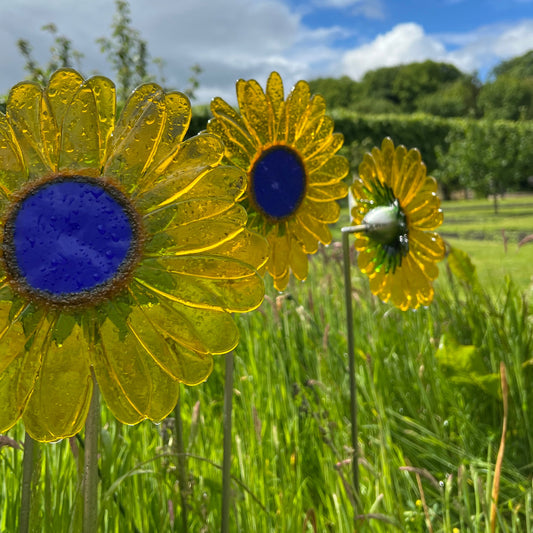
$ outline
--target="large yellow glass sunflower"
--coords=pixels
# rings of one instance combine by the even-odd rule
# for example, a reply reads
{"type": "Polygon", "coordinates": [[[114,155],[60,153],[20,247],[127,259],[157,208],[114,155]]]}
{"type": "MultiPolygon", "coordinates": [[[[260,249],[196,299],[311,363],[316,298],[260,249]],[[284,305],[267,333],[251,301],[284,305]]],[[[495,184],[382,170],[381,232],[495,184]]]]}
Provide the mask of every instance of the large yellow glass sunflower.
{"type": "Polygon", "coordinates": [[[283,85],[279,74],[273,72],[268,79],[265,93],[255,80],[237,81],[236,88],[240,114],[220,98],[215,98],[210,106],[214,116],[208,124],[208,131],[219,135],[225,143],[227,160],[248,173],[248,186],[243,201],[249,215],[249,227],[266,236],[270,246],[270,256],[266,268],[273,278],[275,287],[280,291],[286,288],[291,271],[300,280],[307,278],[308,268],[307,255],[317,252],[318,242],[329,245],[332,236],[327,225],[338,220],[340,212],[339,205],[335,200],[347,196],[347,187],[342,181],[349,171],[348,160],[336,154],[343,144],[343,135],[333,132],[334,121],[325,115],[325,100],[319,94],[311,97],[309,85],[303,81],[298,82],[285,100],[283,85]]]}
{"type": "Polygon", "coordinates": [[[358,264],[362,272],[370,276],[370,289],[384,301],[390,301],[402,310],[430,304],[434,294],[432,282],[438,275],[437,262],[443,259],[445,251],[443,240],[434,230],[442,223],[443,217],[435,179],[426,175],[426,168],[417,149],[408,150],[403,145],[395,148],[391,139],[385,138],[380,149],[374,148],[370,154],[366,154],[359,168],[359,178],[354,181],[351,190],[356,203],[352,211],[353,225],[366,225],[367,232],[358,234],[354,245],[358,252],[358,264]]]}
{"type": "Polygon", "coordinates": [[[264,285],[256,270],[267,260],[267,245],[263,238],[246,230],[247,214],[238,201],[246,187],[246,176],[236,168],[220,165],[224,150],[219,138],[205,133],[182,142],[190,121],[190,105],[183,93],[165,92],[155,84],[144,84],[132,94],[115,124],[115,89],[111,81],[99,76],[86,80],[71,69],[56,71],[45,90],[30,81],[17,84],[9,93],[5,115],[0,114],[0,234],[3,242],[0,269],[0,432],[6,431],[22,417],[28,433],[36,440],[51,441],[78,433],[85,421],[93,388],[93,374],[109,408],[119,420],[132,425],[146,418],[159,421],[175,407],[180,382],[193,385],[205,381],[213,367],[212,354],[228,353],[237,343],[238,333],[230,312],[250,311],[262,302],[264,285]]]}

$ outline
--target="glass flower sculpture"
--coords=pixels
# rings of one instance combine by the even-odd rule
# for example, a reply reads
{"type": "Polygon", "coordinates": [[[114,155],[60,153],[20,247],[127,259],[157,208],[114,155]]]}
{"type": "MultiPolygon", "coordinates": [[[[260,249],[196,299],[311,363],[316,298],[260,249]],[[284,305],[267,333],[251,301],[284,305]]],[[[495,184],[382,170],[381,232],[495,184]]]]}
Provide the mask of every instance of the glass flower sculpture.
{"type": "Polygon", "coordinates": [[[272,275],[277,290],[286,289],[291,271],[297,279],[303,280],[308,276],[308,255],[317,252],[318,242],[329,244],[332,239],[328,224],[338,221],[340,209],[336,200],[347,196],[347,186],[341,181],[349,172],[348,160],[336,154],[343,144],[343,135],[333,132],[334,121],[325,115],[326,108],[324,98],[318,95],[311,97],[309,85],[303,81],[298,82],[285,100],[282,80],[278,73],[274,72],[269,76],[265,93],[255,80],[238,80],[236,90],[240,113],[220,98],[215,98],[210,106],[214,117],[209,121],[207,129],[221,138],[225,144],[227,160],[247,173],[248,179],[247,191],[242,200],[248,212],[250,228],[265,236],[270,246],[270,255],[265,269],[272,275]]]}
{"type": "Polygon", "coordinates": [[[358,265],[362,272],[368,275],[372,292],[384,301],[390,301],[402,310],[430,304],[434,294],[432,282],[439,274],[437,262],[443,259],[445,251],[444,241],[433,231],[442,223],[443,217],[435,179],[426,175],[426,168],[417,149],[408,150],[403,145],[395,148],[391,138],[385,138],[380,149],[374,148],[370,154],[366,154],[359,167],[359,178],[354,181],[351,190],[356,205],[352,209],[353,225],[366,225],[366,232],[357,234],[355,247],[358,252],[358,265]]]}
{"type": "Polygon", "coordinates": [[[239,336],[230,312],[244,312],[259,306],[264,294],[263,280],[257,271],[267,260],[266,240],[246,229],[247,214],[238,201],[246,188],[246,176],[238,169],[220,164],[225,150],[219,139],[207,133],[183,141],[191,116],[189,100],[181,93],[164,91],[154,83],[141,86],[129,97],[117,122],[115,88],[111,81],[99,76],[85,80],[72,69],[56,71],[45,90],[33,82],[22,82],[11,89],[5,115],[0,114],[0,213],[2,244],[0,280],[0,432],[6,431],[22,418],[28,433],[38,441],[52,441],[75,434],[84,426],[95,377],[106,404],[119,420],[130,425],[147,418],[158,422],[176,405],[180,382],[193,385],[205,381],[213,367],[212,354],[228,353],[236,344],[239,336]]]}

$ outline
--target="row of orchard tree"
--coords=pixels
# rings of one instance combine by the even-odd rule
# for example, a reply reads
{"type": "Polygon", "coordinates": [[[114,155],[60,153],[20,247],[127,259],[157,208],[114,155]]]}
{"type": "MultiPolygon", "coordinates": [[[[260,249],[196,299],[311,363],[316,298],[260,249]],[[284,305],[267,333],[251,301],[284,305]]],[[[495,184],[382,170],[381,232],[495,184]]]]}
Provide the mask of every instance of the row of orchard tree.
{"type": "MultiPolygon", "coordinates": [[[[439,178],[443,196],[448,199],[455,191],[471,191],[481,196],[499,196],[509,191],[532,190],[533,162],[533,50],[524,55],[501,63],[494,68],[486,83],[481,83],[477,76],[463,73],[453,65],[428,61],[378,69],[366,73],[360,82],[344,76],[340,78],[323,78],[309,81],[312,91],[323,95],[336,123],[336,129],[345,135],[345,153],[350,159],[355,173],[364,152],[379,144],[386,135],[392,137],[395,143],[419,148],[431,174],[439,178]]],[[[165,86],[160,60],[150,58],[147,43],[132,25],[128,0],[115,0],[115,14],[109,36],[98,41],[115,73],[119,102],[124,100],[135,86],[146,81],[156,81],[165,86]],[[159,67],[159,76],[152,73],[152,67],[159,67]]],[[[82,54],[73,49],[71,40],[60,34],[53,23],[42,28],[53,36],[49,61],[41,65],[34,59],[30,42],[18,40],[19,51],[25,59],[29,78],[44,84],[55,69],[62,67],[77,67],[82,54]]],[[[190,135],[204,129],[210,116],[206,106],[195,110],[190,135]]],[[[193,65],[185,92],[192,97],[198,85],[199,66],[193,65]]]]}

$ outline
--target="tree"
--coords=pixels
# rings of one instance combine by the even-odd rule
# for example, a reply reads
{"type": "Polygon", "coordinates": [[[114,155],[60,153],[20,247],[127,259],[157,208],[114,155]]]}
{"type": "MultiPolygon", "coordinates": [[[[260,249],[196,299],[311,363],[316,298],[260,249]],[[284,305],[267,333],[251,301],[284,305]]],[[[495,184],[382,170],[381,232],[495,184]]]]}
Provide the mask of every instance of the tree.
{"type": "Polygon", "coordinates": [[[361,91],[360,84],[347,76],[343,76],[337,79],[333,78],[319,78],[309,82],[312,93],[317,94],[321,94],[325,100],[328,108],[351,108],[356,105],[358,100],[361,95],[361,91]]]}
{"type": "MultiPolygon", "coordinates": [[[[164,64],[162,60],[157,58],[151,60],[147,42],[141,38],[140,32],[131,26],[130,8],[127,0],[115,0],[116,11],[113,20],[111,37],[96,39],[116,74],[117,96],[119,103],[123,103],[134,88],[138,85],[147,81],[156,81],[164,86],[163,68],[164,64]],[[157,66],[159,71],[159,76],[155,76],[148,71],[152,63],[157,66]]],[[[55,37],[50,50],[50,57],[48,61],[41,65],[33,58],[32,45],[26,40],[20,38],[17,42],[18,48],[25,60],[25,69],[29,74],[28,78],[44,86],[48,83],[50,75],[59,68],[66,67],[74,67],[80,70],[80,60],[84,55],[73,48],[72,41],[68,38],[59,34],[56,25],[51,23],[42,27],[43,31],[49,32],[55,37]]],[[[182,91],[192,99],[199,85],[198,77],[202,71],[200,65],[192,65],[191,70],[191,75],[188,80],[188,86],[182,91]]],[[[5,103],[0,102],[0,111],[5,112],[5,103]]]]}
{"type": "Polygon", "coordinates": [[[518,187],[521,180],[531,169],[532,158],[527,152],[532,142],[524,143],[524,133],[513,124],[500,121],[480,121],[468,120],[463,122],[463,128],[451,130],[448,140],[449,148],[447,152],[438,154],[439,168],[438,176],[445,180],[455,180],[462,188],[474,191],[478,196],[493,197],[495,214],[498,210],[498,196],[502,196],[506,191],[518,187]]]}
{"type": "Polygon", "coordinates": [[[438,116],[449,117],[475,117],[479,115],[477,100],[481,85],[476,75],[465,76],[455,81],[443,84],[441,88],[432,93],[420,95],[415,102],[415,107],[419,111],[438,116]]]}
{"type": "Polygon", "coordinates": [[[479,105],[484,117],[491,119],[504,119],[508,120],[533,119],[533,77],[523,78],[517,78],[510,74],[505,74],[500,76],[493,81],[485,84],[481,89],[479,96],[479,105]]]}
{"type": "Polygon", "coordinates": [[[417,101],[423,96],[435,93],[447,85],[469,77],[451,64],[435,62],[428,60],[423,62],[382,68],[366,73],[361,82],[363,91],[366,96],[372,98],[384,98],[399,106],[399,110],[403,112],[412,112],[417,110],[417,101]]]}
{"type": "Polygon", "coordinates": [[[533,50],[521,55],[502,62],[493,68],[490,77],[496,79],[502,76],[511,76],[515,78],[522,79],[530,77],[533,77],[533,50]]]}
{"type": "Polygon", "coordinates": [[[21,39],[17,40],[17,46],[19,51],[26,60],[25,69],[29,74],[29,79],[37,82],[42,85],[46,85],[52,73],[59,68],[64,67],[73,67],[79,64],[83,54],[73,49],[71,40],[64,36],[58,34],[57,26],[51,23],[42,27],[42,30],[51,34],[54,38],[53,44],[50,48],[50,59],[43,65],[39,65],[33,57],[32,47],[27,40],[21,39]]]}
{"type": "Polygon", "coordinates": [[[112,25],[112,33],[110,38],[104,37],[97,39],[103,53],[107,54],[108,60],[116,74],[117,90],[118,101],[125,101],[132,90],[141,83],[153,80],[153,76],[148,75],[148,49],[146,41],[141,38],[140,32],[132,27],[129,4],[126,0],[115,0],[116,10],[112,25]]]}

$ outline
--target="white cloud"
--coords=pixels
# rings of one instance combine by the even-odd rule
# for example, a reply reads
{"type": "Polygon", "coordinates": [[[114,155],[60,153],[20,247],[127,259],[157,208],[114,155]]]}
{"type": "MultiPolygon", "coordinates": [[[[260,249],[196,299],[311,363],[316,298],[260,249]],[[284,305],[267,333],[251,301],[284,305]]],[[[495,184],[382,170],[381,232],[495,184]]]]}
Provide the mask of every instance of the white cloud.
{"type": "Polygon", "coordinates": [[[379,35],[371,42],[345,53],[343,59],[343,69],[344,73],[355,79],[359,79],[368,70],[429,59],[439,59],[445,56],[446,51],[444,45],[436,39],[426,35],[422,27],[414,23],[397,24],[390,32],[379,35]]]}
{"type": "MultiPolygon", "coordinates": [[[[452,62],[465,71],[486,70],[501,60],[524,53],[533,47],[533,20],[525,20],[512,25],[495,25],[467,33],[427,34],[421,26],[413,22],[398,25],[367,43],[345,52],[338,44],[358,36],[358,29],[346,22],[311,29],[303,22],[306,16],[285,0],[150,0],[130,0],[132,25],[148,43],[151,55],[163,59],[166,84],[169,88],[182,89],[187,88],[191,65],[199,64],[203,70],[199,77],[198,103],[208,103],[216,94],[230,101],[235,102],[235,80],[256,78],[263,86],[271,70],[278,70],[284,79],[287,91],[299,79],[347,74],[357,79],[367,70],[428,59],[452,62]]],[[[25,77],[24,62],[16,48],[17,38],[27,38],[33,46],[38,61],[47,61],[53,38],[40,30],[44,24],[55,22],[60,34],[72,39],[74,48],[84,53],[80,68],[86,76],[95,71],[113,77],[111,68],[95,42],[98,37],[109,35],[115,7],[115,0],[93,0],[86,2],[71,0],[0,0],[0,94],[25,77]]],[[[314,0],[306,5],[337,10],[374,9],[383,13],[383,0],[314,0]]]]}
{"type": "Polygon", "coordinates": [[[428,59],[452,63],[465,72],[479,72],[484,75],[499,62],[525,53],[533,48],[533,20],[525,20],[514,24],[500,24],[482,27],[472,32],[449,34],[428,35],[421,26],[415,23],[399,24],[387,33],[379,35],[372,41],[345,53],[342,60],[343,72],[355,79],[360,79],[366,71],[382,67],[393,66],[428,59]]]}
{"type": "MultiPolygon", "coordinates": [[[[308,28],[301,22],[302,15],[291,9],[285,0],[198,0],[194,1],[152,0],[148,6],[146,0],[130,0],[132,26],[140,31],[141,37],[148,42],[150,55],[164,60],[164,73],[167,87],[182,90],[187,88],[191,65],[199,64],[203,70],[199,77],[198,102],[209,102],[213,96],[218,95],[230,100],[235,98],[235,81],[240,78],[257,78],[263,85],[271,70],[278,70],[286,83],[287,89],[299,79],[315,77],[330,69],[340,55],[329,45],[337,39],[346,37],[352,32],[337,26],[313,29],[308,28]]],[[[113,0],[93,0],[89,3],[70,0],[50,0],[44,5],[41,0],[13,0],[9,5],[0,0],[0,45],[3,51],[1,61],[0,94],[7,92],[12,85],[25,77],[24,62],[14,45],[19,37],[29,40],[39,61],[47,61],[53,38],[40,30],[45,23],[54,22],[59,32],[72,40],[74,48],[83,52],[82,70],[86,76],[96,71],[113,77],[110,67],[95,41],[99,36],[109,36],[115,7],[113,0]]]]}

